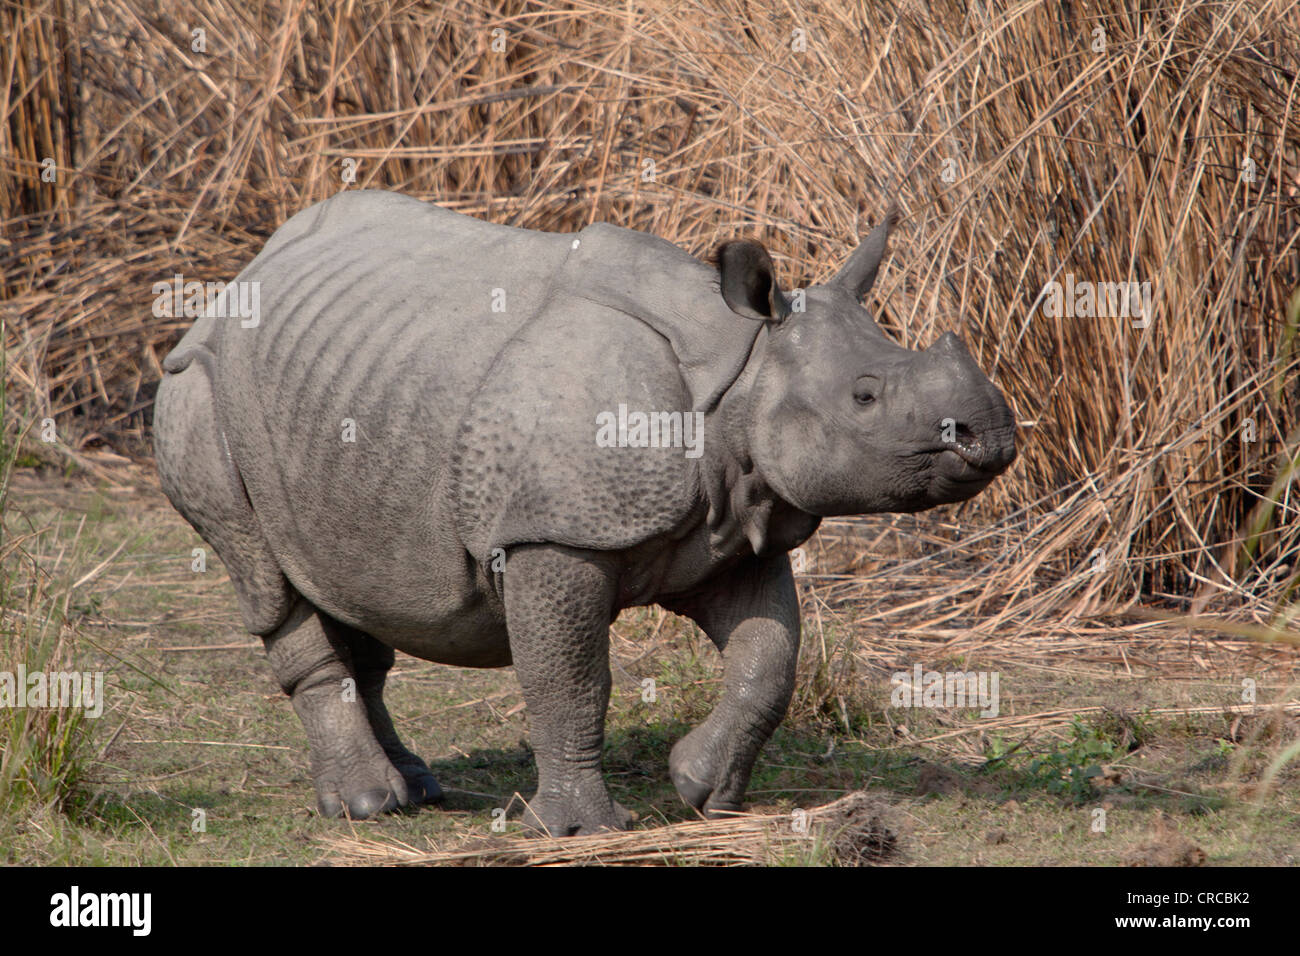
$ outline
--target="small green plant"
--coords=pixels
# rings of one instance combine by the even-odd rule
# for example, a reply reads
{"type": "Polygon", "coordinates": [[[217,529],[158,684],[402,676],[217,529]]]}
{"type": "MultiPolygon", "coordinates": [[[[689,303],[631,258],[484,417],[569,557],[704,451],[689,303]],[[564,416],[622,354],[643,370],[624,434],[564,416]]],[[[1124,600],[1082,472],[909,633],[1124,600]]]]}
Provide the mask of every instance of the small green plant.
{"type": "Polygon", "coordinates": [[[994,733],[987,736],[985,740],[984,749],[986,760],[985,769],[990,769],[1006,761],[1021,750],[1023,743],[1009,744],[1002,735],[994,733]]]}
{"type": "Polygon", "coordinates": [[[835,855],[833,849],[821,829],[817,828],[804,839],[784,841],[770,851],[769,865],[776,867],[827,867],[835,865],[835,855]]]}
{"type": "Polygon", "coordinates": [[[1092,781],[1102,774],[1101,766],[1124,751],[1101,727],[1089,727],[1077,718],[1071,724],[1071,741],[1066,745],[1031,761],[1028,766],[1028,773],[1033,783],[1051,794],[1065,796],[1077,803],[1082,803],[1094,795],[1095,789],[1092,781]]]}

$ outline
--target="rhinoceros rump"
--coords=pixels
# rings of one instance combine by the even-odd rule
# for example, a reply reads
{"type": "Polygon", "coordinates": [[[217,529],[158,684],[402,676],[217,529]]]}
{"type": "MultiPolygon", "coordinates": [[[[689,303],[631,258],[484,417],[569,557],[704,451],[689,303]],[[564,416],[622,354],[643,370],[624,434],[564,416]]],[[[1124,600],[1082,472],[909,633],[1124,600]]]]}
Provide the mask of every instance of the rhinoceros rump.
{"type": "Polygon", "coordinates": [[[228,566],[247,629],[263,638],[274,672],[306,727],[320,811],[359,818],[442,796],[428,766],[400,743],[381,696],[395,648],[427,660],[474,667],[515,666],[525,698],[540,782],[524,819],[556,835],[627,826],[628,814],[609,798],[600,771],[609,683],[608,627],[621,608],[653,602],[696,620],[725,658],[725,690],[712,715],[673,747],[669,771],[682,798],[707,814],[739,810],[756,756],[784,715],[793,687],[799,635],[798,603],[787,556],[826,516],[916,510],[968,498],[983,489],[1015,456],[1013,419],[1001,395],[951,332],[920,353],[892,344],[861,306],[883,256],[892,217],[888,215],[829,283],[806,290],[800,311],[777,285],[767,251],[753,241],[723,244],[712,267],[658,238],[601,223],[566,236],[492,225],[393,193],[354,190],[306,209],[283,225],[236,281],[259,284],[257,321],[201,317],[165,360],[154,422],[158,468],[166,495],[228,566]]]}

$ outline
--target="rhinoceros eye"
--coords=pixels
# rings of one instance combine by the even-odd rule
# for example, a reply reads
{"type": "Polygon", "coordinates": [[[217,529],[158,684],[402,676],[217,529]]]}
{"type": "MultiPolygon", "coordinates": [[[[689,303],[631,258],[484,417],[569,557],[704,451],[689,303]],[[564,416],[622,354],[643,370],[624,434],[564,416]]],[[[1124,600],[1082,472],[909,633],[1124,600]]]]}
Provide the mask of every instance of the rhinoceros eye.
{"type": "Polygon", "coordinates": [[[858,377],[854,384],[854,401],[860,407],[869,407],[875,404],[878,395],[883,385],[882,379],[874,375],[866,374],[858,377]]]}

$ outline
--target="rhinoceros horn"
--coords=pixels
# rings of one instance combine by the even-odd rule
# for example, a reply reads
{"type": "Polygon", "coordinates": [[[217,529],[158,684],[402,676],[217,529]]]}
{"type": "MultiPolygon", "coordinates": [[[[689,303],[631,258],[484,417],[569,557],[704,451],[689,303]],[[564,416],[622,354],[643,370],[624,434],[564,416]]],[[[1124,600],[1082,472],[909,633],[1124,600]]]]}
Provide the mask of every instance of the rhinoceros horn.
{"type": "Polygon", "coordinates": [[[862,242],[838,273],[831,279],[831,284],[839,285],[860,299],[868,293],[874,284],[887,244],[888,236],[899,214],[898,204],[895,199],[890,204],[883,219],[862,242]]]}

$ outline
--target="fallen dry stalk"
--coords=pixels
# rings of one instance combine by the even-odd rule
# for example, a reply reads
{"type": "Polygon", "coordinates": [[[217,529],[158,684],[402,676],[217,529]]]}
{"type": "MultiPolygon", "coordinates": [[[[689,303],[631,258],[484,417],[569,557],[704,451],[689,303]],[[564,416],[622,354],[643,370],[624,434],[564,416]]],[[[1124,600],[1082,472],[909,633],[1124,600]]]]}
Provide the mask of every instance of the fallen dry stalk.
{"type": "Polygon", "coordinates": [[[400,842],[359,837],[330,837],[322,840],[330,862],[361,865],[444,865],[467,866],[508,865],[555,866],[590,865],[763,865],[779,862],[812,862],[814,856],[842,865],[862,865],[886,860],[897,851],[897,836],[887,824],[888,810],[881,798],[858,790],[827,805],[806,810],[806,832],[797,832],[794,814],[767,815],[743,814],[727,819],[679,823],[650,829],[557,839],[519,834],[478,841],[454,850],[422,850],[400,842]]]}

